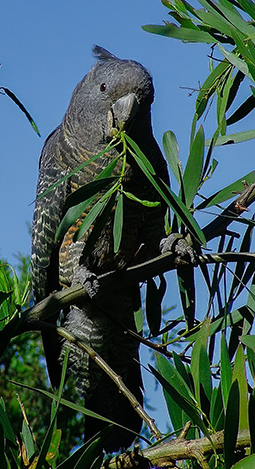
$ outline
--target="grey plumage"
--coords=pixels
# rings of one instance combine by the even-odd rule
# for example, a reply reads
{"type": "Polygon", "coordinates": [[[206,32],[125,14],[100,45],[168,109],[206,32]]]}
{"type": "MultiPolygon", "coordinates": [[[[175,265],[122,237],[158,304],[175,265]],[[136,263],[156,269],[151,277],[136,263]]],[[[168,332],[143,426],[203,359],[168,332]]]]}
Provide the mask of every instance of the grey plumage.
{"type": "MultiPolygon", "coordinates": [[[[154,93],[151,76],[145,68],[135,61],[119,59],[104,49],[95,45],[93,51],[98,60],[74,90],[69,106],[62,122],[46,141],[41,155],[37,193],[39,195],[73,169],[104,148],[112,136],[112,129],[121,121],[125,123],[125,129],[151,162],[157,174],[168,184],[168,175],[165,161],[152,134],[150,109],[154,93]]],[[[32,272],[35,301],[39,301],[55,290],[70,286],[74,280],[74,274],[78,271],[82,252],[87,239],[87,234],[74,244],[73,237],[77,225],[71,227],[60,245],[55,242],[55,233],[64,213],[64,206],[67,196],[82,185],[88,183],[111,161],[118,150],[114,150],[65,181],[53,191],[37,201],[34,214],[32,245],[32,272]]],[[[139,262],[159,254],[159,243],[164,234],[164,211],[161,207],[150,209],[127,199],[124,202],[124,217],[123,234],[119,252],[115,255],[113,250],[112,217],[98,239],[90,256],[86,261],[86,268],[97,274],[120,268],[130,263],[139,262]],[[133,258],[142,242],[145,246],[139,258],[133,258]]],[[[85,303],[81,309],[73,307],[66,314],[65,326],[92,346],[123,379],[126,384],[142,403],[142,383],[140,371],[137,341],[119,329],[115,322],[103,315],[95,305],[85,303]]],[[[84,394],[87,407],[139,432],[142,422],[107,376],[85,355],[72,348],[70,367],[76,375],[78,388],[84,394]]],[[[110,312],[112,317],[118,317],[128,328],[135,329],[133,314],[138,287],[125,288],[112,297],[106,293],[100,297],[101,306],[110,312]]],[[[158,195],[131,159],[126,182],[126,189],[141,199],[160,200],[158,195]]],[[[53,386],[58,386],[60,372],[59,356],[60,352],[60,342],[54,334],[44,333],[43,338],[49,375],[53,386]]],[[[129,446],[134,438],[131,434],[116,428],[105,443],[105,448],[110,451],[129,446]]],[[[86,429],[86,438],[94,434],[101,425],[92,419],[86,429]]]]}

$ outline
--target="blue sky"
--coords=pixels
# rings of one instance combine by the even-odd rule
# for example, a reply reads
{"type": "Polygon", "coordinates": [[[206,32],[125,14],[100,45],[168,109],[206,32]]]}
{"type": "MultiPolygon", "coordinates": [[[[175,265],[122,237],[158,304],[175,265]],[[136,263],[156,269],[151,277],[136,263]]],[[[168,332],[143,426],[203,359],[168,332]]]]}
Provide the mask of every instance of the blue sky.
{"type": "MultiPolygon", "coordinates": [[[[173,129],[179,142],[181,159],[185,162],[188,150],[190,126],[194,110],[195,94],[191,96],[181,86],[197,88],[208,75],[208,63],[209,45],[184,44],[179,41],[146,33],[140,26],[151,23],[161,24],[168,19],[167,10],[159,0],[131,0],[122,2],[118,0],[96,1],[75,0],[71,2],[64,0],[25,1],[11,0],[1,5],[0,33],[1,53],[0,85],[8,88],[16,94],[32,115],[40,130],[41,138],[37,136],[22,113],[6,96],[0,96],[1,125],[0,130],[0,189],[1,211],[0,256],[15,265],[14,254],[20,251],[25,254],[30,252],[30,240],[26,222],[31,222],[36,188],[39,156],[45,138],[61,121],[69,102],[73,89],[94,63],[91,51],[93,44],[101,45],[119,57],[137,60],[149,69],[153,76],[155,88],[155,100],[152,110],[154,134],[161,145],[163,132],[173,129]]],[[[253,169],[254,140],[241,146],[218,149],[215,154],[220,163],[216,178],[207,187],[208,193],[224,186],[253,169]]],[[[214,129],[208,120],[207,138],[214,129]]],[[[253,128],[252,115],[246,128],[253,128]]],[[[170,296],[167,304],[174,302],[170,296]]],[[[232,127],[231,131],[237,131],[238,127],[232,127]]]]}

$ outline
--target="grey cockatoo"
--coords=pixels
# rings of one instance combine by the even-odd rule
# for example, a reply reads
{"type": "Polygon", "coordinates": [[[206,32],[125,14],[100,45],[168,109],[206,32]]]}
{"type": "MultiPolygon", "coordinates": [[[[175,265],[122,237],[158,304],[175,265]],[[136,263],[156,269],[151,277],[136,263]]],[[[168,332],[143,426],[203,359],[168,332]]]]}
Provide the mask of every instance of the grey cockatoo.
{"type": "MultiPolygon", "coordinates": [[[[41,154],[37,196],[76,167],[103,149],[112,138],[113,130],[121,124],[132,139],[136,142],[153,166],[156,174],[168,184],[167,166],[152,132],[151,119],[151,110],[154,94],[151,74],[140,64],[131,60],[121,60],[101,47],[96,46],[92,49],[98,61],[75,88],[69,106],[61,124],[47,138],[41,154]]],[[[65,213],[65,202],[69,194],[93,179],[112,159],[118,153],[115,149],[63,182],[51,192],[37,200],[34,213],[32,251],[32,269],[34,294],[36,303],[54,291],[67,287],[82,277],[77,274],[82,271],[81,258],[83,249],[87,239],[87,233],[77,243],[72,240],[78,224],[71,227],[60,244],[55,241],[56,230],[65,213]]],[[[112,215],[85,263],[85,268],[96,275],[142,261],[159,254],[159,244],[164,235],[164,207],[148,208],[134,201],[124,199],[124,221],[122,238],[118,254],[113,253],[112,215]],[[134,256],[143,243],[141,255],[134,256]]],[[[89,343],[121,377],[142,404],[142,384],[138,352],[138,342],[129,335],[124,333],[113,320],[102,314],[96,303],[88,302],[65,311],[65,326],[76,335],[89,343]]],[[[76,375],[78,388],[85,397],[86,407],[138,432],[141,427],[141,419],[107,376],[85,355],[73,346],[71,354],[70,368],[76,375]]],[[[133,314],[139,286],[120,289],[113,296],[106,292],[100,294],[100,304],[110,312],[112,318],[116,317],[130,329],[135,329],[133,314]]],[[[157,201],[160,197],[132,159],[130,158],[125,187],[138,198],[157,201]]],[[[43,340],[51,383],[55,386],[59,384],[61,342],[55,334],[43,332],[43,340]]],[[[105,443],[106,450],[111,451],[131,445],[134,435],[115,426],[105,443]]],[[[85,437],[89,439],[100,427],[99,421],[91,418],[86,426],[85,437]]]]}

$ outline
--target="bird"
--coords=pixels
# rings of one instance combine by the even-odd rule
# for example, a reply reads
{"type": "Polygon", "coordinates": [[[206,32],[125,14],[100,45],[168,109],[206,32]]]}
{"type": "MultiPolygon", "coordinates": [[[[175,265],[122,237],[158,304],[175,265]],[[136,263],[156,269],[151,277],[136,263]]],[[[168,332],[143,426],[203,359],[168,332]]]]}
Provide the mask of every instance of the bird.
{"type": "MultiPolygon", "coordinates": [[[[136,60],[121,59],[97,44],[93,49],[96,62],[74,89],[68,108],[60,125],[48,136],[41,152],[37,190],[32,230],[32,251],[31,256],[33,293],[36,304],[53,292],[64,289],[80,281],[82,277],[91,281],[92,288],[98,275],[114,270],[120,271],[131,265],[153,258],[160,253],[160,241],[165,237],[164,222],[166,206],[132,157],[128,156],[126,173],[123,183],[123,188],[139,199],[162,202],[152,209],[124,196],[124,210],[122,236],[118,252],[114,252],[113,230],[114,206],[105,226],[88,256],[84,260],[83,253],[89,235],[89,231],[76,241],[75,234],[81,222],[80,218],[70,227],[62,240],[56,240],[56,231],[66,212],[66,201],[69,195],[90,182],[118,155],[120,150],[116,147],[77,172],[72,171],[104,149],[111,140],[115,130],[121,128],[138,146],[153,167],[156,174],[168,185],[169,179],[167,164],[152,131],[151,108],[154,98],[154,88],[151,73],[136,60]],[[59,180],[63,181],[50,192],[44,192],[59,180]],[[71,171],[71,176],[66,178],[71,171]]],[[[67,329],[92,347],[122,379],[141,404],[143,403],[143,388],[139,358],[139,342],[119,327],[118,320],[128,329],[135,330],[134,311],[138,309],[140,290],[138,284],[131,287],[125,285],[112,294],[108,291],[101,292],[99,303],[84,300],[84,304],[74,305],[62,313],[62,323],[67,329]],[[102,313],[100,306],[110,313],[110,317],[102,313]]],[[[140,432],[142,420],[108,376],[82,351],[72,344],[68,369],[75,375],[77,388],[85,400],[85,407],[136,432],[140,432]]],[[[66,346],[54,332],[45,330],[42,335],[49,377],[53,388],[59,385],[61,373],[61,357],[66,346]]],[[[135,435],[115,425],[104,441],[105,452],[113,452],[130,447],[135,435]]],[[[86,417],[85,428],[85,440],[91,438],[104,425],[101,421],[86,417]]],[[[82,214],[82,220],[88,215],[89,208],[82,214]]],[[[54,322],[60,321],[59,317],[53,317],[54,322]]]]}

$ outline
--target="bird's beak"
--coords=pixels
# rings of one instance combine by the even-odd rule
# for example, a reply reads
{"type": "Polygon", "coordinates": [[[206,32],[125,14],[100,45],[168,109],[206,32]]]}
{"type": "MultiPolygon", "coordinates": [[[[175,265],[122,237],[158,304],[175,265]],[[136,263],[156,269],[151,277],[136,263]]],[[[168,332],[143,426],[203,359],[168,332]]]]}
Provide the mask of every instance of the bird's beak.
{"type": "Polygon", "coordinates": [[[120,130],[127,129],[130,123],[133,118],[137,113],[139,108],[139,104],[136,97],[135,93],[131,93],[125,96],[124,96],[119,99],[113,104],[111,108],[113,116],[113,127],[117,128],[120,130]]]}

